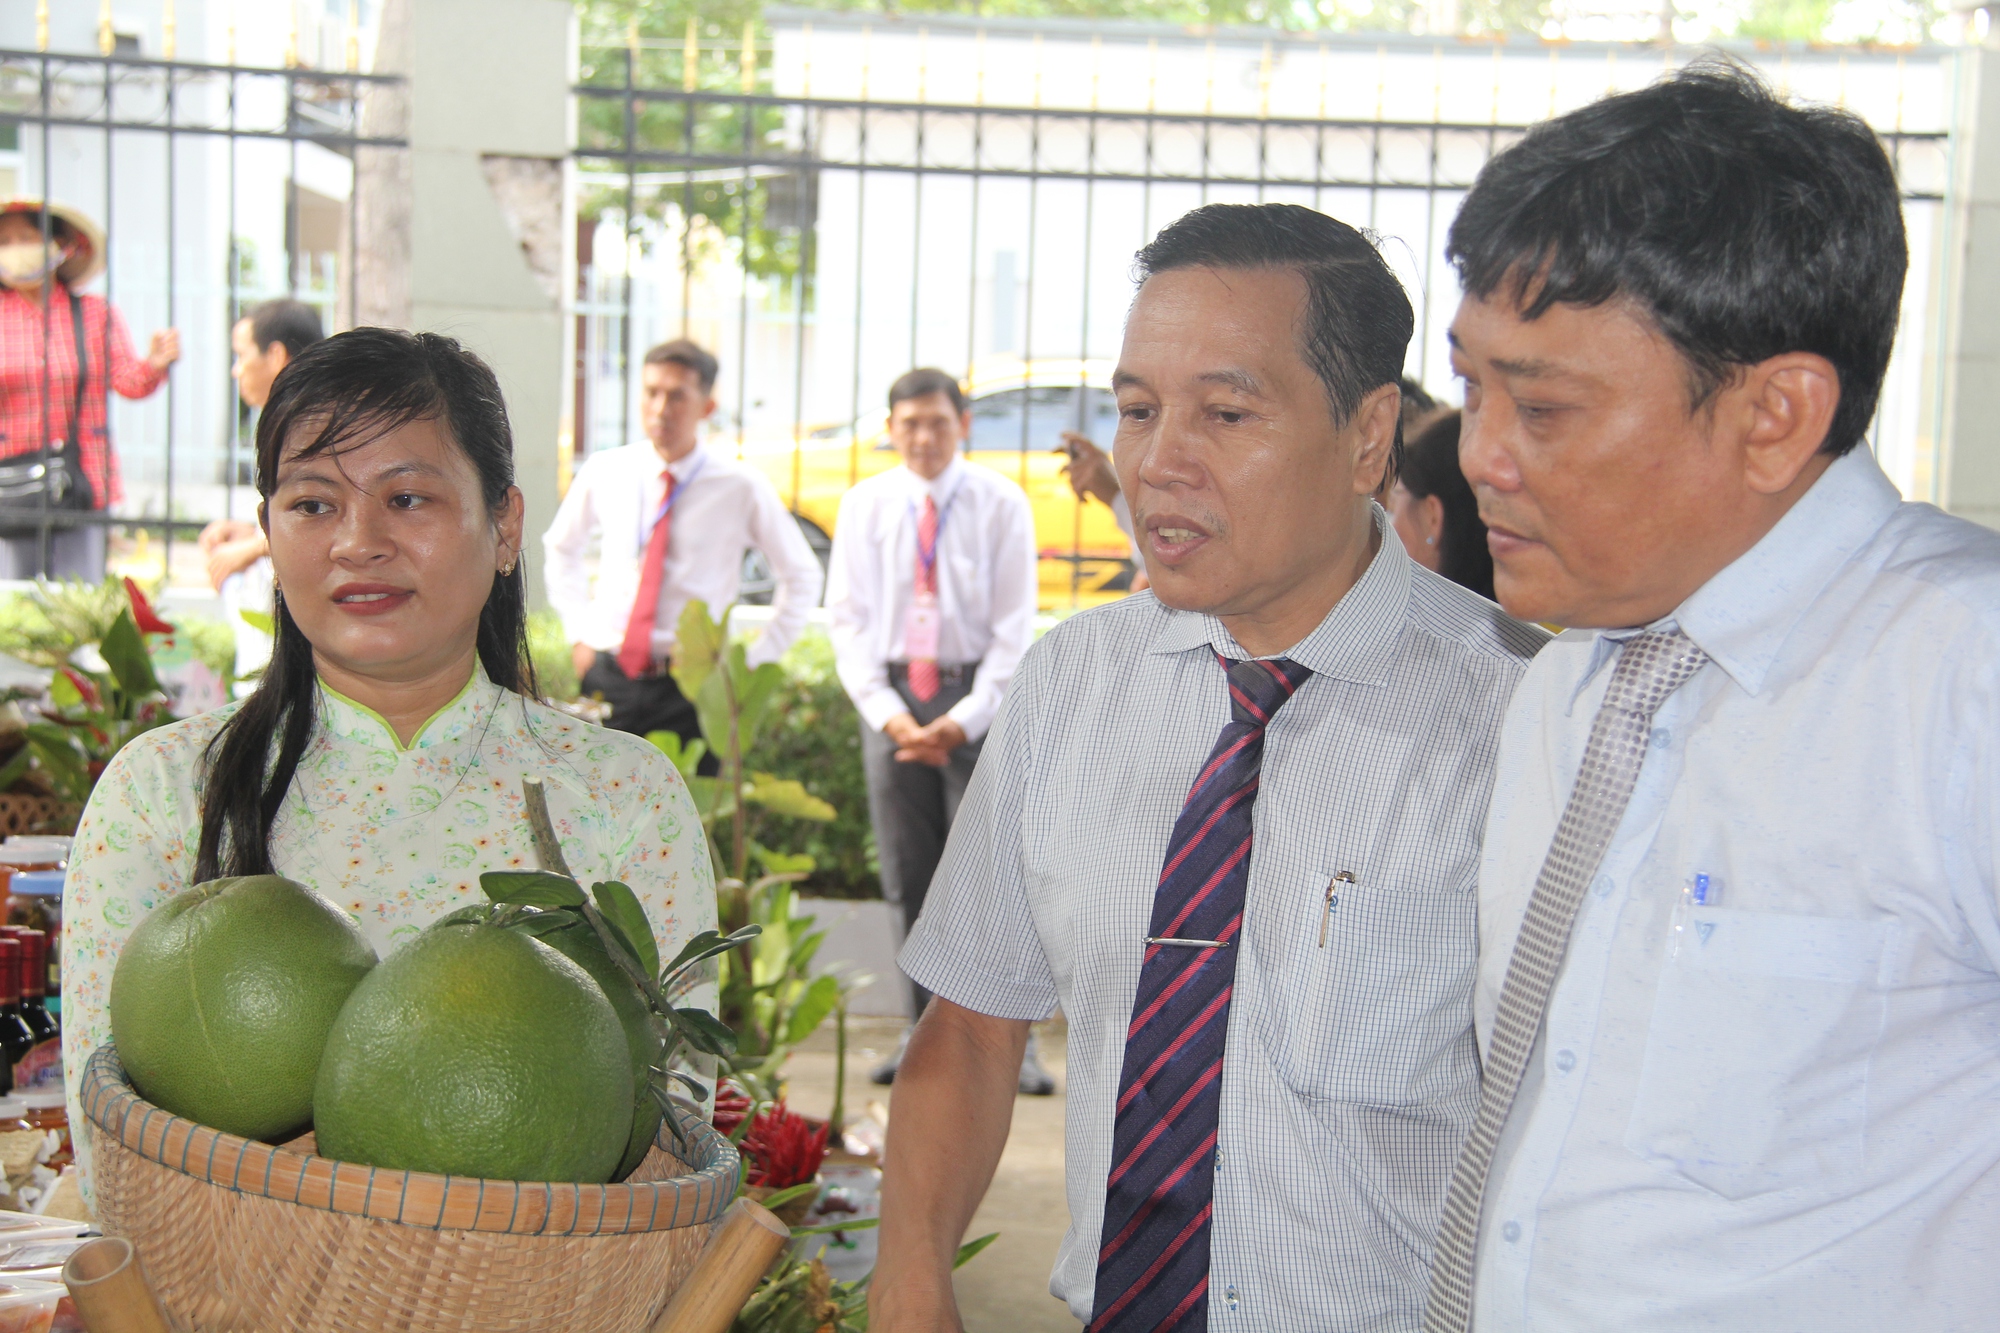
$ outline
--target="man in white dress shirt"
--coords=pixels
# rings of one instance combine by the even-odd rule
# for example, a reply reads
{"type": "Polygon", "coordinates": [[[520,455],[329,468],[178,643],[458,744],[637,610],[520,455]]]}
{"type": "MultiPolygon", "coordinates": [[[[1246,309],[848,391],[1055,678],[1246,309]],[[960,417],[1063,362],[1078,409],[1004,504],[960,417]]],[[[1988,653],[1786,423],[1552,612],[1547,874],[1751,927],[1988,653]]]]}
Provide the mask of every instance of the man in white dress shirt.
{"type": "Polygon", "coordinates": [[[694,705],[683,697],[668,670],[682,610],[699,598],[716,617],[737,600],[745,551],[760,550],[777,580],[771,617],[746,655],[751,666],[778,659],[796,637],[822,592],[822,568],[775,489],[757,469],[699,443],[700,425],[715,411],[716,358],[690,341],[675,340],[649,350],[642,366],[642,423],[647,442],[594,453],[579,469],[544,539],[546,593],[562,617],[583,693],[600,695],[611,705],[610,726],[640,735],[666,729],[689,741],[701,735],[694,705]],[[600,544],[595,588],[586,563],[593,540],[600,544]]]}
{"type": "Polygon", "coordinates": [[[1744,72],[1711,64],[1541,125],[1486,167],[1452,227],[1449,250],[1467,291],[1452,328],[1454,367],[1467,384],[1461,461],[1490,530],[1499,599],[1517,615],[1572,626],[1532,664],[1505,722],[1480,879],[1482,949],[1475,1009],[1484,1055],[1482,1105],[1452,1181],[1425,1328],[1436,1333],[1935,1332],[2000,1328],[2000,614],[2000,536],[1899,497],[1865,443],[1896,331],[1907,253],[1894,171],[1874,135],[1851,114],[1786,106],[1744,72]]]}
{"type": "Polygon", "coordinates": [[[1409,560],[1372,495],[1394,447],[1401,371],[1415,318],[1407,296],[1372,242],[1355,229],[1300,205],[1208,205],[1167,226],[1145,249],[1114,382],[1120,415],[1114,454],[1142,539],[1154,589],[1065,619],[1031,649],[996,722],[925,910],[899,961],[935,992],[895,1086],[870,1326],[879,1333],[957,1331],[950,1264],[1008,1137],[1015,1057],[1033,1023],[1060,1003],[1069,1025],[1066,1169],[1070,1223],[1050,1285],[1092,1332],[1415,1333],[1443,1189],[1478,1094],[1470,999],[1477,949],[1474,886],[1496,736],[1508,696],[1544,635],[1409,560]]]}
{"type": "MultiPolygon", "coordinates": [[[[889,434],[903,465],[860,483],[844,496],[837,516],[827,601],[840,679],[860,712],[864,763],[885,898],[905,929],[915,923],[986,734],[1031,636],[1038,581],[1031,508],[1020,486],[991,469],[967,463],[959,455],[971,427],[970,406],[956,380],[941,369],[916,369],[900,377],[889,390],[889,434]]],[[[1035,1067],[1022,1073],[1035,1092],[1051,1092],[1054,1084],[1035,1067]]],[[[911,1020],[921,1015],[929,994],[911,982],[911,1020]]],[[[878,1082],[893,1080],[896,1057],[875,1071],[878,1082]]]]}

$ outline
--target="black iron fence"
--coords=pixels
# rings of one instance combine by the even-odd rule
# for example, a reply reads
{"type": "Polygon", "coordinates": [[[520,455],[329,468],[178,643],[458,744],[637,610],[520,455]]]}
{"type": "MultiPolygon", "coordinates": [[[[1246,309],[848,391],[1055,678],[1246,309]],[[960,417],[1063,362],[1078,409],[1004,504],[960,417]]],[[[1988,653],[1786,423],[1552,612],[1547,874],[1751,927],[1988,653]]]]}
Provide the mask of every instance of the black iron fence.
{"type": "MultiPolygon", "coordinates": [[[[657,338],[693,335],[723,357],[721,431],[764,465],[811,535],[822,541],[842,489],[882,466],[880,395],[894,376],[913,365],[938,364],[962,374],[976,400],[972,454],[1020,479],[1036,504],[1045,605],[1075,604],[1125,587],[1127,550],[1102,507],[1076,504],[1050,451],[1065,428],[1110,440],[1109,370],[1130,296],[1130,255],[1172,217],[1208,201],[1294,200],[1377,232],[1419,309],[1409,373],[1438,385],[1448,375],[1443,333],[1458,295],[1441,257],[1445,227],[1483,164],[1527,130],[1525,124],[1410,123],[830,99],[636,86],[628,53],[622,82],[578,86],[580,207],[575,446],[578,455],[636,438],[638,357],[657,338]]],[[[1936,210],[1949,170],[1944,133],[1885,132],[1911,210],[1936,210]]]]}
{"type": "Polygon", "coordinates": [[[354,244],[371,156],[405,150],[400,78],[301,68],[279,69],[107,55],[0,50],[0,182],[11,176],[9,195],[42,197],[79,207],[106,227],[109,268],[94,289],[125,316],[142,356],[147,329],[173,327],[181,333],[182,357],[158,393],[141,402],[107,398],[112,443],[123,465],[125,501],[94,513],[44,515],[44,525],[93,524],[161,536],[163,566],[171,561],[173,540],[217,517],[250,515],[247,415],[230,379],[230,331],[244,312],[262,300],[286,295],[317,306],[330,330],[354,322],[369,257],[354,244]]]}

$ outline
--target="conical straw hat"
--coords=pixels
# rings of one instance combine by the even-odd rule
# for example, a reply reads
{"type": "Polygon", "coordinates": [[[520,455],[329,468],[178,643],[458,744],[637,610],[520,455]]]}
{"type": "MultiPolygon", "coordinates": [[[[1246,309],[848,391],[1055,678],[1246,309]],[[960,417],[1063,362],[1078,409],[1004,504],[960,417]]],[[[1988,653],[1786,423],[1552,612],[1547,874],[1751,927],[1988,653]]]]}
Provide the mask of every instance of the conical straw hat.
{"type": "MultiPolygon", "coordinates": [[[[48,204],[49,211],[55,220],[65,225],[71,234],[69,255],[57,269],[57,275],[70,287],[80,287],[105,269],[106,241],[104,231],[83,210],[61,203],[48,204]]],[[[39,214],[45,203],[39,198],[20,196],[0,200],[0,215],[11,213],[39,214]]]]}

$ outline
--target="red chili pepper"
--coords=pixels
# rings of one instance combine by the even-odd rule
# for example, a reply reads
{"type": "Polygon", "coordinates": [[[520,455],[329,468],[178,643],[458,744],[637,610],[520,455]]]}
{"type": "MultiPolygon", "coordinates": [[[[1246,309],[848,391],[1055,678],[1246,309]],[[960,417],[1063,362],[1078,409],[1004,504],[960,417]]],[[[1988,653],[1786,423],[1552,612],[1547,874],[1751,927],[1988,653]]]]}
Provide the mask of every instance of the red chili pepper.
{"type": "Polygon", "coordinates": [[[175,627],[161,619],[156,613],[133,579],[128,576],[123,580],[131,606],[136,626],[142,634],[155,633],[170,635],[175,633],[175,627]]]}
{"type": "Polygon", "coordinates": [[[781,1100],[756,1116],[741,1143],[741,1150],[753,1160],[748,1177],[749,1184],[779,1189],[808,1182],[815,1177],[825,1157],[830,1126],[824,1122],[817,1124],[788,1109],[781,1100]]]}

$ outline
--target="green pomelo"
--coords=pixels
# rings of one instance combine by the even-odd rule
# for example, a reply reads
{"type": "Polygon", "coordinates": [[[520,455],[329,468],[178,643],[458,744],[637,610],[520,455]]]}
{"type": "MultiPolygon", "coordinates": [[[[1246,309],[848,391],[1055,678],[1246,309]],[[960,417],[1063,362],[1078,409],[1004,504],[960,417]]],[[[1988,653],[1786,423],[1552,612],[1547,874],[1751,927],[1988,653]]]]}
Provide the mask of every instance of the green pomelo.
{"type": "Polygon", "coordinates": [[[665,1044],[654,1028],[650,1007],[636,983],[616,964],[593,927],[586,923],[555,931],[539,938],[585,970],[598,984],[616,1012],[623,1027],[630,1056],[635,1095],[630,1137],[612,1180],[622,1180],[640,1165],[655,1140],[663,1117],[662,1107],[649,1090],[650,1069],[661,1061],[665,1044]]]}
{"type": "Polygon", "coordinates": [[[589,974],[538,940],[513,930],[468,923],[428,930],[390,956],[353,993],[329,1034],[313,1101],[317,1146],[322,1156],[385,1168],[515,1180],[602,1183],[611,1177],[630,1135],[633,1088],[630,1059],[619,1016],[589,974]]]}
{"type": "Polygon", "coordinates": [[[352,920],[335,905],[301,884],[275,875],[219,879],[191,888],[156,909],[138,924],[118,957],[108,1000],[112,1035],[120,1060],[138,1093],[173,1114],[247,1138],[272,1138],[301,1129],[312,1119],[314,1089],[328,1033],[349,996],[376,965],[376,955],[352,920]]]}

